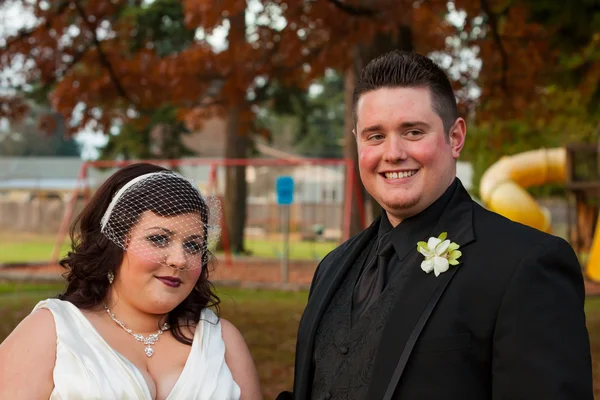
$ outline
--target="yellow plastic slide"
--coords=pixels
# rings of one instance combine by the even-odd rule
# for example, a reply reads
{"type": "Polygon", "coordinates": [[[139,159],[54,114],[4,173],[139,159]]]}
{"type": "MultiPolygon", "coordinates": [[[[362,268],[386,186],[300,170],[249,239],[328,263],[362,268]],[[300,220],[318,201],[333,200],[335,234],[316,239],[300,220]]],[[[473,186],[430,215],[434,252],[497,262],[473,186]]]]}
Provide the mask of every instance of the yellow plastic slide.
{"type": "MultiPolygon", "coordinates": [[[[549,183],[565,182],[566,156],[565,148],[554,148],[552,149],[540,149],[503,157],[486,171],[482,177],[480,184],[480,196],[487,208],[510,219],[546,232],[550,232],[550,214],[547,209],[541,207],[525,189],[531,186],[549,183]]],[[[600,281],[600,219],[598,220],[586,268],[586,276],[595,281],[600,281]]]]}
{"type": "Polygon", "coordinates": [[[586,273],[587,277],[592,280],[596,282],[600,282],[600,217],[597,222],[591,247],[587,262],[586,273]]]}
{"type": "Polygon", "coordinates": [[[503,157],[489,168],[483,175],[480,184],[480,195],[482,200],[489,209],[510,219],[549,233],[551,218],[548,210],[540,206],[535,200],[524,188],[549,183],[565,182],[565,168],[566,152],[564,148],[555,148],[553,149],[540,149],[503,157]]]}

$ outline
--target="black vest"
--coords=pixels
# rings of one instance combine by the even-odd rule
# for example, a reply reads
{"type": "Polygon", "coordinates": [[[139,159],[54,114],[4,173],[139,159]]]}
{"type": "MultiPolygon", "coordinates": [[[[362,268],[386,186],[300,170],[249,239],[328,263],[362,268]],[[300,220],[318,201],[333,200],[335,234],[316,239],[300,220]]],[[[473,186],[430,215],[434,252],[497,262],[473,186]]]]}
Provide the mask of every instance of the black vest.
{"type": "MultiPolygon", "coordinates": [[[[326,399],[366,399],[371,378],[372,367],[384,326],[397,297],[402,274],[394,273],[380,296],[357,322],[355,326],[351,326],[351,314],[352,292],[368,253],[364,251],[347,274],[327,308],[322,318],[316,333],[314,351],[314,373],[311,399],[317,400],[326,399]]],[[[391,261],[390,268],[400,268],[398,257],[394,256],[391,261]]],[[[375,238],[369,248],[375,243],[375,238]]]]}

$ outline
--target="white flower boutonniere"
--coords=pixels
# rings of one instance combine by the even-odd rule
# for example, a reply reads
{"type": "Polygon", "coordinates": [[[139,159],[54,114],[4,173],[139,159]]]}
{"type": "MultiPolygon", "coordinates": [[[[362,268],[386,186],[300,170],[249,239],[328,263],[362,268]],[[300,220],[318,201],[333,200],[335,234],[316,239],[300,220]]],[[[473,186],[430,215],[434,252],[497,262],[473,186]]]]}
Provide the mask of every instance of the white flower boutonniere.
{"type": "Polygon", "coordinates": [[[424,272],[429,273],[433,270],[436,277],[448,270],[450,265],[458,265],[459,263],[458,258],[463,254],[458,250],[460,246],[458,244],[446,239],[447,235],[447,232],[443,232],[437,237],[431,237],[427,242],[421,241],[417,243],[417,251],[425,256],[425,260],[421,263],[421,267],[424,272]]]}

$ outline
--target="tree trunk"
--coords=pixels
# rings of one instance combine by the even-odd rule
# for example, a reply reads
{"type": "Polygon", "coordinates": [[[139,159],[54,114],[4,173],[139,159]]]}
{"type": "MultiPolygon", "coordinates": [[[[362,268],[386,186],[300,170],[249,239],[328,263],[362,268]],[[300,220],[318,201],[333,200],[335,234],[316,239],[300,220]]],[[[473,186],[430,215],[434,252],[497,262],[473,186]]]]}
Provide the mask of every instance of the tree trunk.
{"type": "Polygon", "coordinates": [[[358,160],[356,142],[353,132],[354,127],[353,114],[353,94],[357,79],[363,69],[370,61],[378,56],[394,49],[412,51],[413,49],[412,33],[409,26],[401,26],[395,36],[383,33],[377,34],[370,45],[356,46],[353,56],[353,65],[346,70],[344,83],[345,97],[345,117],[344,121],[345,143],[345,158],[352,159],[356,175],[355,183],[359,188],[353,188],[352,196],[350,235],[351,237],[366,227],[361,225],[357,195],[357,191],[364,201],[362,209],[366,211],[371,210],[370,218],[365,214],[365,226],[380,213],[380,206],[366,191],[360,179],[358,165],[358,160]],[[370,202],[370,207],[366,207],[367,202],[370,202]]]}
{"type": "Polygon", "coordinates": [[[352,66],[346,70],[344,78],[345,112],[344,121],[345,143],[344,154],[345,158],[353,160],[354,176],[354,187],[352,191],[352,198],[350,228],[350,236],[353,236],[365,228],[361,223],[359,211],[359,205],[356,191],[360,191],[360,195],[364,198],[365,191],[360,179],[357,158],[357,150],[356,141],[353,132],[354,126],[352,109],[353,97],[353,92],[356,82],[356,68],[352,66]]]}
{"type": "MultiPolygon", "coordinates": [[[[245,166],[227,166],[225,176],[225,187],[223,211],[230,249],[234,254],[244,253],[244,230],[246,222],[247,187],[245,166]]],[[[246,87],[239,87],[239,96],[237,101],[228,105],[227,116],[227,123],[225,147],[225,158],[246,159],[249,140],[249,132],[244,131],[240,117],[243,110],[246,87]]],[[[227,51],[231,52],[232,60],[236,59],[237,48],[245,43],[245,7],[240,13],[230,18],[230,28],[228,37],[229,47],[227,51]]]]}
{"type": "MultiPolygon", "coordinates": [[[[246,221],[247,187],[245,166],[227,166],[225,177],[226,175],[224,206],[224,214],[230,248],[233,253],[239,254],[244,252],[244,230],[246,221]]],[[[226,147],[225,152],[225,158],[246,158],[248,137],[240,133],[240,105],[233,105],[228,110],[226,147]]]]}

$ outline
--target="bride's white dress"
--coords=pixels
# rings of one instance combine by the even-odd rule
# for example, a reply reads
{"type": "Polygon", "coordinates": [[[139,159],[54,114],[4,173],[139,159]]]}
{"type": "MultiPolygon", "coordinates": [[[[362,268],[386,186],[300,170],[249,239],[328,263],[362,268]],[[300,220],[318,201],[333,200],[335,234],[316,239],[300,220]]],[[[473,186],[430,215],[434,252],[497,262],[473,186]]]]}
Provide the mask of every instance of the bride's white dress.
{"type": "MultiPolygon", "coordinates": [[[[56,299],[48,299],[38,303],[34,309],[46,308],[52,312],[56,324],[57,344],[56,362],[53,374],[55,386],[49,400],[107,400],[152,400],[151,394],[145,380],[136,366],[108,345],[79,309],[69,302],[56,299]]],[[[240,399],[240,390],[225,362],[225,346],[221,334],[221,325],[216,315],[210,309],[204,309],[195,332],[192,347],[182,373],[169,395],[168,400],[227,400],[240,399]]]]}

